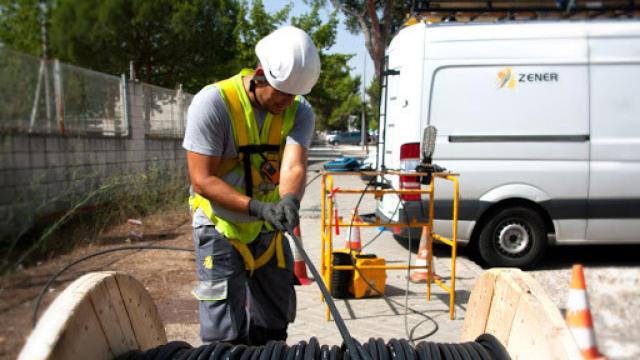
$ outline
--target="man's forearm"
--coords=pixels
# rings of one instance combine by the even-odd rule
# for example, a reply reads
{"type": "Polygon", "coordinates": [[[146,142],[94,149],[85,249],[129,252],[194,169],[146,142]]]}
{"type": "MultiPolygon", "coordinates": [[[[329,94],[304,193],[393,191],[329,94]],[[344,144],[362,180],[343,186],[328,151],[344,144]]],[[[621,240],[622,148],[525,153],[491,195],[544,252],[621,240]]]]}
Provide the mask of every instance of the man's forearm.
{"type": "Polygon", "coordinates": [[[296,165],[289,168],[283,169],[281,173],[280,180],[279,192],[281,197],[289,193],[294,193],[300,200],[303,196],[305,191],[306,175],[306,166],[302,165],[296,165]]]}
{"type": "Polygon", "coordinates": [[[194,191],[208,199],[213,201],[229,209],[244,213],[248,213],[248,205],[250,198],[245,195],[240,193],[231,186],[219,178],[214,176],[211,176],[204,179],[198,184],[192,184],[194,191]]]}

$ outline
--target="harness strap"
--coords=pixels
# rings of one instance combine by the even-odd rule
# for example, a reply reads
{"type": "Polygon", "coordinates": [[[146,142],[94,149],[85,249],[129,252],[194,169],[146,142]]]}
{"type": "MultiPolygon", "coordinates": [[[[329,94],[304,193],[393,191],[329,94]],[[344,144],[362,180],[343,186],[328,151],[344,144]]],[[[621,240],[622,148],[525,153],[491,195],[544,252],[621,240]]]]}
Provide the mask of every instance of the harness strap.
{"type": "Polygon", "coordinates": [[[253,193],[253,180],[251,164],[251,154],[260,154],[264,158],[263,152],[280,152],[280,145],[262,144],[260,145],[246,145],[238,147],[238,151],[241,155],[243,165],[245,185],[245,191],[247,196],[252,197],[253,193]]]}
{"type": "Polygon", "coordinates": [[[242,153],[247,153],[251,154],[254,153],[273,152],[277,153],[280,152],[280,145],[266,144],[261,144],[257,145],[250,145],[240,146],[239,148],[239,152],[242,153]]]}
{"type": "Polygon", "coordinates": [[[285,269],[286,267],[282,242],[282,232],[276,232],[265,252],[256,259],[251,252],[247,245],[235,239],[228,239],[232,245],[241,255],[244,261],[246,270],[249,270],[251,277],[253,274],[254,270],[258,269],[266,264],[275,254],[277,258],[277,264],[279,268],[285,269]]]}

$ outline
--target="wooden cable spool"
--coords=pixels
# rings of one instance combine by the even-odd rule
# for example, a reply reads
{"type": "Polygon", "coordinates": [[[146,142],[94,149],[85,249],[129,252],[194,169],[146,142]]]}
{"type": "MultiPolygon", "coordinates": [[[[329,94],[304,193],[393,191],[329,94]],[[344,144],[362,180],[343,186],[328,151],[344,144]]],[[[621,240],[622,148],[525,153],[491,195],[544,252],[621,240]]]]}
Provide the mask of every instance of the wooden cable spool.
{"type": "Polygon", "coordinates": [[[495,268],[484,272],[476,281],[468,303],[461,341],[471,341],[483,333],[489,333],[495,336],[505,347],[513,359],[583,359],[567,325],[560,312],[538,283],[529,275],[516,268],[495,268]]]}
{"type": "Polygon", "coordinates": [[[166,334],[156,307],[147,291],[141,283],[130,275],[118,272],[105,271],[86,274],[73,282],[57,297],[42,316],[29,337],[18,358],[22,360],[67,359],[112,359],[130,350],[138,349],[143,350],[167,343],[166,334]]]}

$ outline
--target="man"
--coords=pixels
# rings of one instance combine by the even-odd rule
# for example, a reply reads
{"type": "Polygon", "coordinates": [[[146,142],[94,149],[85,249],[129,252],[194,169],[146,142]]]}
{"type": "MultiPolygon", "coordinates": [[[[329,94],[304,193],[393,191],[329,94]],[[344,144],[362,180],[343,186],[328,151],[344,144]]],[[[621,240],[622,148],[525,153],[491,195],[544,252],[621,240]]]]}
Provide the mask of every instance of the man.
{"type": "Polygon", "coordinates": [[[186,150],[191,184],[190,206],[193,212],[193,237],[197,255],[196,264],[199,283],[192,293],[200,302],[200,334],[204,344],[215,340],[260,345],[270,340],[286,340],[288,324],[294,320],[296,305],[292,255],[287,241],[283,241],[282,232],[292,230],[299,222],[299,202],[304,192],[307,155],[314,129],[315,117],[310,105],[301,95],[309,93],[319,77],[320,62],[317,50],[309,36],[302,30],[287,25],[273,32],[258,42],[255,49],[259,63],[254,71],[246,70],[231,78],[206,87],[195,96],[189,108],[187,125],[183,146],[186,150]]]}

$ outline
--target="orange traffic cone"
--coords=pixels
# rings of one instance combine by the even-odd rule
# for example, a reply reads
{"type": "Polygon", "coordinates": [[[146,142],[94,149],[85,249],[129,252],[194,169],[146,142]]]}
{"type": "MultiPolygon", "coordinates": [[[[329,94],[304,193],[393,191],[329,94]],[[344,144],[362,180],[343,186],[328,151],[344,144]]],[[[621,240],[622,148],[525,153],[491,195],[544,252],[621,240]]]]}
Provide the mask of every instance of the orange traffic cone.
{"type": "MultiPolygon", "coordinates": [[[[299,281],[301,285],[308,285],[312,283],[312,280],[308,278],[307,273],[306,266],[304,261],[298,249],[292,239],[290,237],[290,246],[292,249],[294,260],[294,274],[299,281]]],[[[301,235],[299,226],[294,228],[294,235],[300,239],[301,239],[301,235]]]]}
{"type": "MultiPolygon", "coordinates": [[[[428,251],[427,244],[427,240],[428,234],[427,227],[423,227],[422,230],[418,253],[415,262],[415,266],[419,266],[424,268],[417,269],[412,272],[410,276],[410,281],[417,283],[420,282],[426,282],[428,273],[427,266],[428,251]]],[[[432,263],[432,279],[438,277],[435,274],[435,265],[436,264],[432,263]]]]}
{"type": "MultiPolygon", "coordinates": [[[[345,248],[350,249],[357,252],[360,252],[362,247],[361,241],[360,230],[360,226],[350,226],[348,232],[347,240],[345,242],[345,248]]],[[[354,225],[363,223],[362,221],[355,209],[351,211],[351,223],[354,225]]]]}
{"type": "Polygon", "coordinates": [[[571,282],[566,312],[566,321],[571,332],[582,354],[584,359],[607,359],[599,353],[596,343],[595,335],[592,318],[587,297],[586,285],[582,265],[577,264],[573,266],[571,282]]]}

